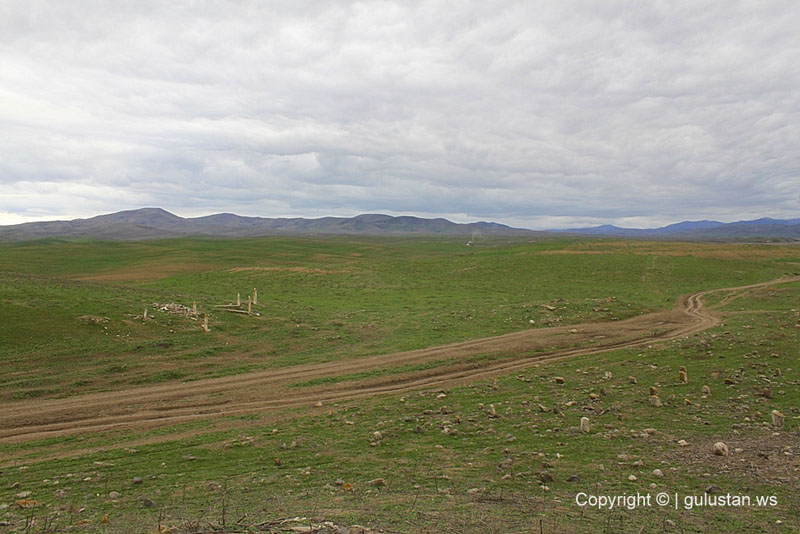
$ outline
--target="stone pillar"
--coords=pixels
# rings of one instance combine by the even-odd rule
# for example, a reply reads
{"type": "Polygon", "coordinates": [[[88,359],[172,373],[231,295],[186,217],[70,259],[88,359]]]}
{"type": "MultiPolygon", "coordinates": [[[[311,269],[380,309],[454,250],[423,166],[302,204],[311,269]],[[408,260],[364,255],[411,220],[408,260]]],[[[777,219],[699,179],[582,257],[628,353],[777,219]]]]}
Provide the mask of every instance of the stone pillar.
{"type": "Polygon", "coordinates": [[[591,428],[590,421],[588,417],[582,417],[580,421],[580,428],[581,432],[585,433],[589,433],[591,428]]]}

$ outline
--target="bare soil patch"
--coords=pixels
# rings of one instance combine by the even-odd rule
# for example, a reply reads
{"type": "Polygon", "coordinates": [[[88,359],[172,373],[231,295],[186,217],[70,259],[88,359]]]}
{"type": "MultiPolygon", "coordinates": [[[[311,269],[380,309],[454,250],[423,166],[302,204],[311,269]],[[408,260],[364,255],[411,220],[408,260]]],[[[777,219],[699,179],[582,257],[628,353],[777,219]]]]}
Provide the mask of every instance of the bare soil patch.
{"type": "Polygon", "coordinates": [[[138,281],[148,281],[157,280],[180,274],[207,271],[215,267],[207,263],[176,263],[164,264],[153,262],[154,263],[133,266],[107,272],[99,273],[88,276],[76,277],[73,279],[80,281],[113,282],[138,281]]]}
{"type": "Polygon", "coordinates": [[[352,272],[344,269],[329,269],[313,268],[297,266],[293,266],[291,267],[237,267],[229,269],[228,272],[246,272],[253,271],[276,272],[287,272],[313,274],[342,274],[352,272]]]}

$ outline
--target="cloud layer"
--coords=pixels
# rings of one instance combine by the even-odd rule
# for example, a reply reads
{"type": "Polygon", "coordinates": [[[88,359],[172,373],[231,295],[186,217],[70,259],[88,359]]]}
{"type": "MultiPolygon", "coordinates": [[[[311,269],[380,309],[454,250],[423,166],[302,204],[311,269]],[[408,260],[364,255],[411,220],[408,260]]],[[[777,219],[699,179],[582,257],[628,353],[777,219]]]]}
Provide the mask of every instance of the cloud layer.
{"type": "Polygon", "coordinates": [[[160,206],[185,216],[230,211],[246,215],[287,216],[353,215],[364,212],[406,213],[466,220],[487,219],[535,228],[603,223],[646,226],[699,218],[730,220],[759,216],[800,217],[800,36],[800,5],[795,2],[396,2],[45,2],[8,0],[0,10],[0,223],[89,215],[144,206],[160,206]]]}

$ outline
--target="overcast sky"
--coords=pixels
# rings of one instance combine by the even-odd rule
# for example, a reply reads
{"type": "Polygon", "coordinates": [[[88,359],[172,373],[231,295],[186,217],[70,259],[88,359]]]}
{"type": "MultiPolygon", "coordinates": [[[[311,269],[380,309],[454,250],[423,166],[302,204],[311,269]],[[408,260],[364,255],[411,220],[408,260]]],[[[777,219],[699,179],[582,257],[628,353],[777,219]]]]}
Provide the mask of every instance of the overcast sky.
{"type": "Polygon", "coordinates": [[[517,1],[327,2],[3,0],[0,4],[0,224],[87,216],[154,205],[187,217],[222,212],[271,217],[341,215],[375,212],[447,217],[456,221],[490,220],[531,228],[566,227],[610,223],[626,226],[655,226],[687,219],[737,220],[764,216],[800,218],[800,1],[517,1]]]}

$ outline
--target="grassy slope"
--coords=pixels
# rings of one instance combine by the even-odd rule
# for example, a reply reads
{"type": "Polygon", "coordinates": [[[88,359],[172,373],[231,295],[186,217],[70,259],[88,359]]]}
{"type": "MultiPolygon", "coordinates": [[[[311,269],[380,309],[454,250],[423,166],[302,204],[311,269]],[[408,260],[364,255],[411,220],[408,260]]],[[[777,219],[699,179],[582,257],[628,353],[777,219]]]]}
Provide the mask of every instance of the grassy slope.
{"type": "MultiPolygon", "coordinates": [[[[388,397],[322,408],[312,415],[278,421],[249,418],[246,428],[178,439],[177,433],[201,429],[205,422],[140,434],[121,433],[71,438],[57,444],[62,448],[108,447],[107,451],[58,460],[33,462],[47,451],[48,442],[1,446],[0,454],[24,455],[3,470],[0,503],[10,504],[0,518],[21,529],[26,517],[51,518],[61,527],[86,519],[89,528],[114,532],[154,532],[161,513],[164,523],[181,528],[199,518],[219,524],[224,504],[228,521],[248,513],[245,523],[298,515],[371,525],[399,532],[487,532],[538,531],[540,518],[545,532],[651,531],[698,532],[772,531],[780,519],[786,532],[798,529],[797,440],[800,370],[796,366],[799,283],[747,293],[722,307],[731,313],[722,326],[692,338],[634,351],[621,351],[542,366],[511,377],[445,392],[422,392],[403,399],[388,397]],[[697,495],[713,483],[724,492],[779,496],[776,509],[664,509],[593,511],[574,506],[575,493],[677,492],[697,495]],[[112,446],[165,433],[176,433],[175,441],[126,450],[112,446]],[[15,493],[29,490],[43,505],[30,511],[14,509],[15,493]],[[709,446],[720,438],[743,451],[728,458],[712,457],[709,446]],[[786,413],[788,429],[775,433],[766,423],[773,408],[786,413]],[[657,385],[667,406],[652,409],[647,402],[647,387],[657,385]],[[584,414],[592,418],[593,432],[585,436],[574,429],[584,414]],[[688,366],[691,383],[680,386],[675,379],[679,365],[688,366]],[[385,435],[379,446],[371,446],[370,436],[378,429],[385,435]],[[767,384],[775,394],[770,400],[755,394],[767,384]],[[544,470],[554,477],[545,491],[539,477],[544,470]],[[388,484],[378,489],[365,483],[379,476],[388,484]],[[354,485],[351,492],[335,484],[337,478],[354,485]],[[710,398],[699,394],[703,383],[712,386],[710,398]],[[155,500],[155,508],[142,508],[142,498],[155,500]],[[489,417],[488,404],[495,404],[499,417],[489,417]],[[555,375],[567,377],[564,386],[552,382],[555,375]],[[116,502],[107,497],[111,490],[123,494],[116,502]],[[140,486],[130,483],[135,475],[146,479],[140,486]],[[662,479],[651,474],[656,467],[666,473],[662,479]],[[678,448],[678,438],[692,443],[678,448]],[[643,438],[644,428],[657,430],[643,438]]],[[[52,245],[36,245],[3,254],[3,271],[26,256],[25,269],[37,278],[5,275],[1,299],[24,307],[40,298],[39,309],[60,314],[50,327],[87,312],[111,317],[109,337],[91,328],[53,346],[59,337],[20,314],[4,337],[4,364],[3,389],[15,393],[60,384],[54,373],[68,365],[123,384],[142,376],[116,367],[142,365],[156,343],[189,377],[204,372],[190,364],[214,359],[231,346],[286,345],[295,359],[326,358],[422,345],[513,330],[554,315],[569,323],[580,318],[619,316],[670,305],[679,293],[773,278],[792,270],[795,252],[755,247],[750,255],[682,256],[657,244],[645,248],[606,244],[608,255],[541,254],[548,249],[582,248],[572,243],[515,244],[475,251],[447,242],[340,243],[324,252],[325,242],[278,242],[265,257],[251,251],[258,242],[172,242],[166,249],[205,248],[208,260],[221,269],[245,265],[309,267],[347,272],[330,274],[289,271],[204,271],[118,286],[39,277],[75,277],[81,264],[52,266],[38,257],[52,245]],[[255,284],[268,299],[261,322],[244,323],[239,316],[219,317],[213,335],[203,337],[183,317],[130,328],[131,341],[114,341],[113,329],[150,297],[223,298],[236,288],[255,284]],[[343,331],[343,346],[326,347],[317,332],[343,331]],[[315,325],[300,337],[280,331],[297,324],[315,325]],[[24,328],[39,329],[39,339],[18,339],[24,328]],[[304,315],[281,323],[275,310],[304,315]],[[42,382],[24,385],[11,383],[21,376],[42,382]],[[555,314],[542,311],[542,302],[559,306],[555,314]],[[55,287],[66,296],[57,303],[50,300],[55,287]],[[36,368],[21,372],[30,353],[36,368]],[[366,321],[379,334],[364,335],[366,321]],[[464,313],[453,321],[451,311],[464,313]]],[[[242,365],[286,365],[287,356],[256,354],[252,361],[239,356],[242,365]]],[[[110,271],[137,261],[140,256],[129,251],[123,260],[93,272],[110,271]]],[[[91,249],[118,245],[78,244],[91,249]]],[[[709,251],[701,245],[682,254],[709,251]]],[[[79,388],[99,387],[89,380],[79,388]]]]}

